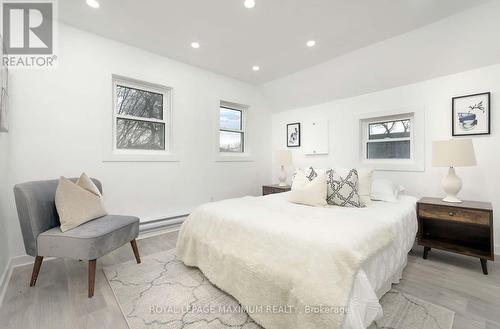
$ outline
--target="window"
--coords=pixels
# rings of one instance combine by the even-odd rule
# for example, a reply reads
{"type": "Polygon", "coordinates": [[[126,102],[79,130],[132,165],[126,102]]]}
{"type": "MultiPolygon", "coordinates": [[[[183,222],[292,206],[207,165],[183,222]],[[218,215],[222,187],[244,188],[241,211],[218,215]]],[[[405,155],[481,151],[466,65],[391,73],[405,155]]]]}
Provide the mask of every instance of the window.
{"type": "Polygon", "coordinates": [[[219,152],[227,154],[241,154],[246,152],[245,141],[245,112],[247,107],[245,106],[227,102],[221,102],[219,110],[219,152]]]}
{"type": "Polygon", "coordinates": [[[148,152],[159,153],[168,151],[170,126],[170,108],[171,88],[121,77],[114,76],[113,81],[114,103],[113,113],[114,137],[113,145],[115,151],[122,152],[148,152]]]}
{"type": "Polygon", "coordinates": [[[403,118],[405,119],[368,123],[368,139],[366,142],[367,149],[366,154],[367,159],[411,159],[411,118],[403,118]]]}
{"type": "Polygon", "coordinates": [[[406,108],[411,111],[406,112],[395,111],[379,113],[375,116],[371,114],[364,115],[359,117],[360,129],[360,159],[363,164],[379,170],[410,171],[423,171],[425,168],[424,135],[424,110],[417,107],[406,108]]]}

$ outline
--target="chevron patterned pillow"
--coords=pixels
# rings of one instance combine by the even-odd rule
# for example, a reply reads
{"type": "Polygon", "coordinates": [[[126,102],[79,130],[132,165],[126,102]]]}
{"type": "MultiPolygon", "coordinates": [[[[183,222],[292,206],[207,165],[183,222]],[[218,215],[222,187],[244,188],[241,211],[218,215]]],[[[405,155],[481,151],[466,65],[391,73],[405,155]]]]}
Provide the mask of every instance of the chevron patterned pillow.
{"type": "Polygon", "coordinates": [[[356,169],[351,169],[345,177],[341,177],[335,170],[331,169],[327,171],[327,203],[331,205],[336,205],[346,207],[366,207],[361,201],[358,191],[358,180],[359,182],[358,174],[356,169]]]}

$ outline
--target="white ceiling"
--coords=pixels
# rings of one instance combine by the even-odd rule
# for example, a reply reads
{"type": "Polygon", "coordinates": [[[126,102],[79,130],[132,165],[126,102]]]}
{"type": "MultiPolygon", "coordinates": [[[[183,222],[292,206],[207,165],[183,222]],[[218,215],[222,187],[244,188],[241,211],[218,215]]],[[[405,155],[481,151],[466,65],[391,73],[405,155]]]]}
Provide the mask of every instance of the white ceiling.
{"type": "Polygon", "coordinates": [[[485,3],[489,0],[256,0],[257,6],[252,9],[246,9],[241,0],[100,0],[100,9],[93,9],[86,5],[85,0],[64,0],[58,2],[59,18],[64,23],[183,62],[254,84],[261,84],[293,73],[326,61],[338,56],[423,26],[472,7],[485,3]],[[305,44],[310,38],[317,41],[316,47],[308,48],[305,44]],[[194,40],[201,44],[201,49],[191,49],[190,44],[194,40]],[[261,67],[259,72],[252,71],[253,64],[261,67]]]}

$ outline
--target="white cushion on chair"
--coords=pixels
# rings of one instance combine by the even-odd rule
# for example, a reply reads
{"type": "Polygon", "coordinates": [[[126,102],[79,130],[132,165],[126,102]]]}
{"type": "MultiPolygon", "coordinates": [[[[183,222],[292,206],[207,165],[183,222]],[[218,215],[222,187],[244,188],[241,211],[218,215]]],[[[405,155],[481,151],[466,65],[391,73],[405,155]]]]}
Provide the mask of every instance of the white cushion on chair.
{"type": "Polygon", "coordinates": [[[107,215],[104,205],[102,196],[99,190],[89,177],[83,172],[81,176],[76,183],[60,176],[59,184],[56,191],[55,198],[55,203],[61,225],[60,228],[63,233],[91,220],[107,215]]]}

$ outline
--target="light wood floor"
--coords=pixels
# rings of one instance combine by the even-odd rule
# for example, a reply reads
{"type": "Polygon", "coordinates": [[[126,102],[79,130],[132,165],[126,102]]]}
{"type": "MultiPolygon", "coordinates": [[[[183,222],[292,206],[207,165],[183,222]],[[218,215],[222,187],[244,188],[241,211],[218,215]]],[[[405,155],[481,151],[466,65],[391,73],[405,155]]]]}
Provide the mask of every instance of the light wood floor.
{"type": "MultiPolygon", "coordinates": [[[[37,328],[49,329],[68,328],[110,328],[117,329],[128,328],[118,305],[101,269],[105,266],[130,260],[134,257],[129,244],[98,260],[98,270],[95,295],[93,299],[87,299],[87,263],[67,259],[54,259],[43,263],[36,287],[30,289],[29,284],[31,272],[31,265],[14,269],[3,305],[0,309],[0,328],[20,328],[24,329],[37,328]]],[[[421,259],[422,249],[416,246],[409,256],[409,262],[402,281],[395,288],[427,301],[446,307],[456,312],[453,329],[500,329],[500,263],[489,263],[490,276],[484,276],[481,271],[479,260],[434,250],[430,252],[428,261],[421,259]]],[[[178,233],[168,233],[157,236],[139,240],[138,245],[142,256],[174,248],[178,233]]]]}

